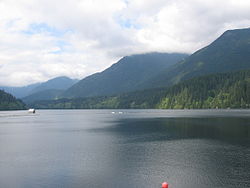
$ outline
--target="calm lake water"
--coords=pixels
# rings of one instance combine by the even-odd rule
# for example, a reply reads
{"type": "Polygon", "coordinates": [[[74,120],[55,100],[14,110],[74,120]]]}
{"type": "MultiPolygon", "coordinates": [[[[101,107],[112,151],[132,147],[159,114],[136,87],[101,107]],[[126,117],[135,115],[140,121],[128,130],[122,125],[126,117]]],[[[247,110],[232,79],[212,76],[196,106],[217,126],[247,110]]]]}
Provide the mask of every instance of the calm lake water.
{"type": "Polygon", "coordinates": [[[47,188],[64,188],[68,187],[79,188],[160,188],[163,181],[169,182],[171,188],[250,188],[250,110],[122,110],[118,111],[106,110],[38,110],[36,114],[29,114],[25,111],[0,112],[0,188],[34,188],[38,187],[47,188]]]}

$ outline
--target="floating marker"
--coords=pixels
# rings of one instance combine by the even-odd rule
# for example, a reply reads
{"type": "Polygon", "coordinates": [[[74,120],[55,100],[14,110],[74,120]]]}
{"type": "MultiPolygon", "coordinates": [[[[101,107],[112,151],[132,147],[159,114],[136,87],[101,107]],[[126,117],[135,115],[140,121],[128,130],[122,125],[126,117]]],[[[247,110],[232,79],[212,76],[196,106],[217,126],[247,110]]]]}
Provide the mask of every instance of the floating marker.
{"type": "Polygon", "coordinates": [[[162,184],[162,188],[168,188],[168,183],[167,182],[163,182],[162,184]]]}

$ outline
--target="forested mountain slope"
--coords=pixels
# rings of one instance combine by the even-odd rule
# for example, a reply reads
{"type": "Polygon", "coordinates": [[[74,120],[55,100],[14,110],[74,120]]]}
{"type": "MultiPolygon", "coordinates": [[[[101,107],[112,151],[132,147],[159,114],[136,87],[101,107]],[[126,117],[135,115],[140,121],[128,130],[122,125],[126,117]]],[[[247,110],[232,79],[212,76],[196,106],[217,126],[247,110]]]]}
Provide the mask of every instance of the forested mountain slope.
{"type": "Polygon", "coordinates": [[[10,94],[5,92],[2,90],[0,90],[0,110],[20,110],[25,109],[25,104],[20,100],[18,100],[10,94]]]}
{"type": "Polygon", "coordinates": [[[212,43],[206,47],[199,50],[190,56],[181,61],[169,69],[162,72],[158,75],[153,78],[148,80],[139,87],[145,88],[154,87],[163,87],[170,86],[179,82],[185,80],[199,76],[215,73],[220,73],[233,71],[250,69],[250,29],[249,28],[245,29],[228,30],[212,43]]]}
{"type": "Polygon", "coordinates": [[[168,88],[154,89],[117,95],[112,96],[87,98],[65,99],[50,101],[38,101],[32,104],[37,108],[82,108],[84,109],[107,108],[119,109],[120,108],[126,109],[131,108],[160,108],[164,109],[205,108],[250,108],[250,69],[245,71],[241,71],[225,73],[219,73],[195,78],[183,82],[168,88]]]}
{"type": "Polygon", "coordinates": [[[102,72],[94,74],[83,79],[73,86],[66,91],[63,95],[63,97],[71,98],[80,97],[89,97],[96,96],[111,95],[138,90],[138,86],[145,82],[147,80],[159,74],[163,70],[165,70],[169,67],[180,61],[188,55],[175,53],[171,54],[165,53],[148,53],[146,54],[137,54],[139,55],[126,56],[110,67],[102,72]]]}

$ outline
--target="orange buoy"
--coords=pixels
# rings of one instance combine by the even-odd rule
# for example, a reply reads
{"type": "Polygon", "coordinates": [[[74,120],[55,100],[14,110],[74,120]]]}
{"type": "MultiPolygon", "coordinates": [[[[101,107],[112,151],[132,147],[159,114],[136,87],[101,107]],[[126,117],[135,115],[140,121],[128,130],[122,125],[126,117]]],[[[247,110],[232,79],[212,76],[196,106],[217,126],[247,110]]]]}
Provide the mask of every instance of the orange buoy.
{"type": "Polygon", "coordinates": [[[167,182],[163,182],[162,184],[162,188],[168,188],[168,183],[167,182]]]}

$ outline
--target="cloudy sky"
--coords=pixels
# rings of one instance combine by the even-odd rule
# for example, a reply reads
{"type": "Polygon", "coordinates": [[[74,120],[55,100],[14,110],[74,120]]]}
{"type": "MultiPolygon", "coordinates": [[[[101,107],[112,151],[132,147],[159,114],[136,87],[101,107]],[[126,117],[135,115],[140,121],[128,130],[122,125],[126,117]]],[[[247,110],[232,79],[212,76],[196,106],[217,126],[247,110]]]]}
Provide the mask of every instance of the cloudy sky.
{"type": "Polygon", "coordinates": [[[47,80],[54,77],[63,75],[75,78],[82,78],[95,72],[100,71],[114,63],[123,56],[132,54],[156,51],[165,52],[182,52],[191,53],[208,44],[228,29],[250,27],[250,0],[245,0],[0,0],[0,85],[22,86],[28,84],[47,80]]]}

